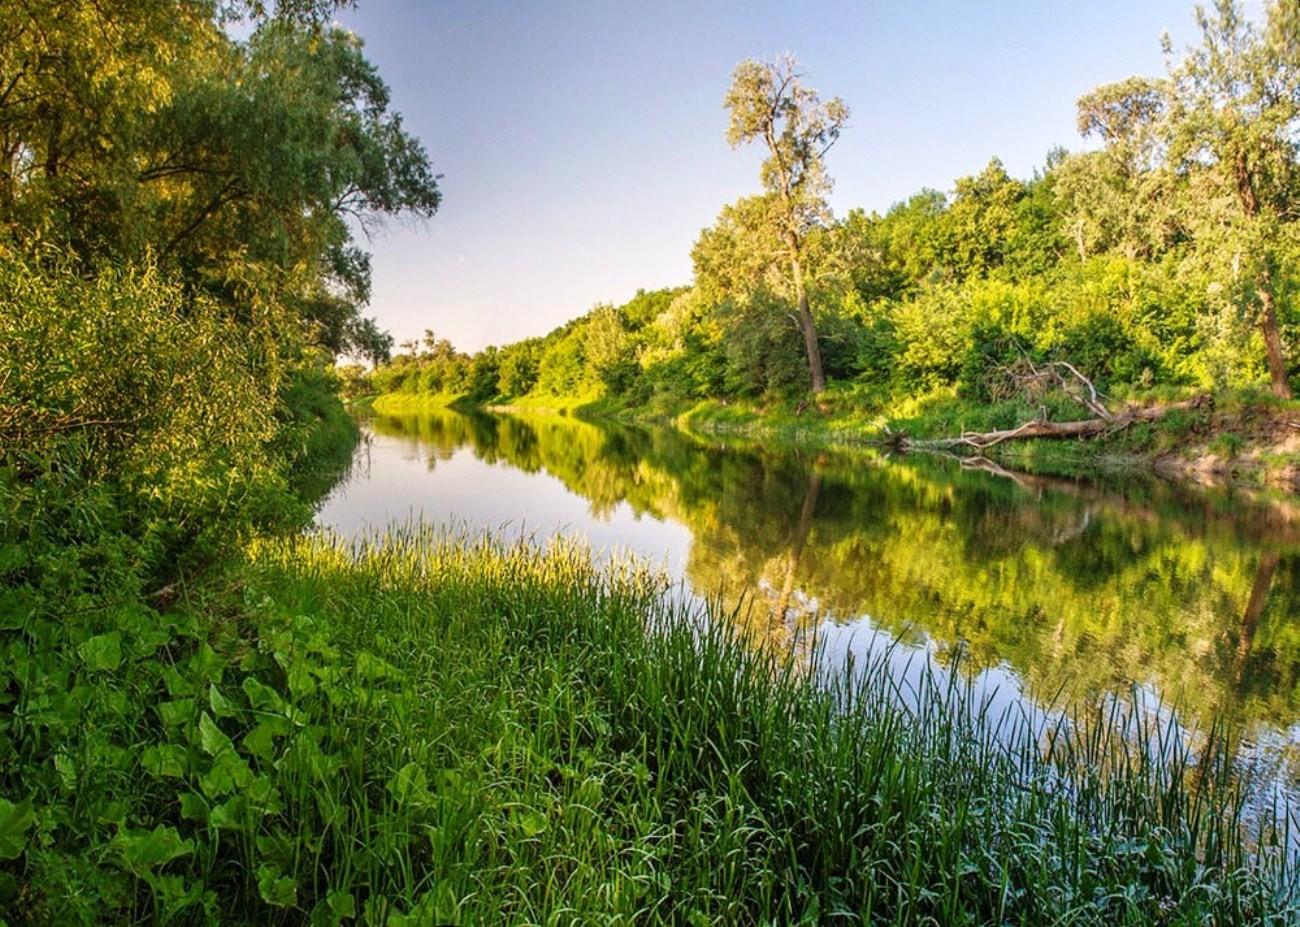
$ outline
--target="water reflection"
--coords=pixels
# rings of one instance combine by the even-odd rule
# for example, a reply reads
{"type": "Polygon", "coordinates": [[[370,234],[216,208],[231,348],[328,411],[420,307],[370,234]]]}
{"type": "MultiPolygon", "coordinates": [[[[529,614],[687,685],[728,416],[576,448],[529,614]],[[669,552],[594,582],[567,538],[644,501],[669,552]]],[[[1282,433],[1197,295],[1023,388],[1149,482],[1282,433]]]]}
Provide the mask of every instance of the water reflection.
{"type": "Polygon", "coordinates": [[[1065,692],[1075,704],[1102,704],[1139,686],[1154,697],[1178,703],[1185,718],[1201,729],[1226,720],[1243,733],[1238,752],[1272,776],[1294,781],[1300,735],[1300,507],[1283,502],[1264,505],[1232,493],[1195,491],[1155,482],[1109,486],[960,466],[949,461],[705,444],[674,431],[606,427],[565,419],[464,415],[448,411],[404,418],[378,417],[370,421],[369,464],[327,501],[320,522],[346,533],[416,514],[482,528],[520,527],[543,534],[561,531],[584,535],[599,549],[630,549],[665,564],[701,595],[720,596],[754,634],[782,641],[796,628],[820,625],[831,648],[862,647],[874,631],[926,648],[942,663],[960,646],[971,672],[1043,705],[1065,692]]]}

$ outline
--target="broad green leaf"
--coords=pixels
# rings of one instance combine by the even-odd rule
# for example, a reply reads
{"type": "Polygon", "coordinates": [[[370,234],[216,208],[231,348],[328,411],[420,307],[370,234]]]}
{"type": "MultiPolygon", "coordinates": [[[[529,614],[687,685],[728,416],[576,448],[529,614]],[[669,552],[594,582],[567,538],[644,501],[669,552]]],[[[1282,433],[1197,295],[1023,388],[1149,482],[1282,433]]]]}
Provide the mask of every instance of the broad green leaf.
{"type": "Polygon", "coordinates": [[[219,718],[228,718],[237,716],[240,710],[239,706],[223,695],[215,684],[209,683],[209,704],[214,715],[219,718]]]}
{"type": "Polygon", "coordinates": [[[338,918],[352,918],[356,916],[356,906],[353,894],[338,888],[329,892],[326,897],[327,904],[331,912],[338,918]]]}
{"type": "Polygon", "coordinates": [[[280,694],[274,689],[262,683],[252,676],[247,676],[240,685],[253,709],[260,711],[282,713],[284,709],[284,701],[280,694]]]}
{"type": "Polygon", "coordinates": [[[199,728],[200,744],[203,750],[210,755],[215,756],[225,751],[234,751],[233,744],[228,736],[222,732],[216,723],[208,713],[204,711],[199,718],[199,728]]]}
{"type": "Polygon", "coordinates": [[[267,864],[259,866],[257,872],[259,893],[263,900],[269,904],[279,907],[290,907],[295,903],[297,883],[293,878],[283,875],[277,867],[267,864]]]}
{"type": "Polygon", "coordinates": [[[121,831],[113,842],[127,868],[137,874],[167,863],[176,858],[189,854],[193,848],[192,841],[182,839],[174,827],[159,825],[151,831],[121,831]]]}
{"type": "Polygon", "coordinates": [[[257,725],[242,738],[242,743],[246,751],[256,757],[263,760],[270,760],[274,758],[275,752],[275,738],[285,736],[289,731],[288,722],[279,717],[263,718],[257,725]]]}
{"type": "Polygon", "coordinates": [[[387,789],[400,807],[425,807],[433,801],[428,789],[428,779],[425,770],[418,763],[412,762],[403,766],[393,777],[388,784],[387,789]]]}
{"type": "Polygon", "coordinates": [[[165,725],[169,727],[177,727],[193,721],[197,714],[197,704],[194,698],[182,698],[171,701],[159,703],[156,707],[160,717],[165,725]]]}
{"type": "Polygon", "coordinates": [[[211,767],[200,779],[200,787],[204,794],[210,798],[217,798],[248,786],[253,781],[254,775],[246,761],[232,749],[223,751],[215,757],[211,767]]]}
{"type": "Polygon", "coordinates": [[[0,860],[9,860],[18,858],[24,851],[27,840],[27,831],[31,829],[35,821],[35,815],[31,801],[25,801],[15,804],[0,798],[0,860]]]}
{"type": "Polygon", "coordinates": [[[121,646],[121,633],[116,631],[88,638],[78,649],[78,653],[89,670],[96,671],[109,671],[117,668],[122,659],[121,646]]]}
{"type": "Polygon", "coordinates": [[[171,744],[149,746],[141,754],[141,766],[152,775],[159,777],[170,777],[179,778],[185,775],[187,752],[182,746],[171,744]]]}

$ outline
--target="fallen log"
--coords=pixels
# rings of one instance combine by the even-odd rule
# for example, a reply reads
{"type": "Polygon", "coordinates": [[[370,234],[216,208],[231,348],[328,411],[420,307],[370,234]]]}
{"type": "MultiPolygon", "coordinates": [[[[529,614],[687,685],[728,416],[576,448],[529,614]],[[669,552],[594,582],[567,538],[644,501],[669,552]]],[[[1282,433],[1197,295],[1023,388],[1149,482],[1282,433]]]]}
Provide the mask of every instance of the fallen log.
{"type": "Polygon", "coordinates": [[[1173,410],[1203,408],[1212,403],[1211,396],[1203,395],[1185,401],[1154,406],[1132,407],[1107,417],[1065,422],[1052,422],[1041,419],[1030,420],[1013,429],[984,432],[964,432],[961,436],[937,439],[914,439],[902,437],[897,444],[901,450],[958,450],[968,448],[975,451],[982,451],[1006,441],[1034,438],[1081,438],[1112,434],[1139,422],[1157,421],[1173,410]]]}

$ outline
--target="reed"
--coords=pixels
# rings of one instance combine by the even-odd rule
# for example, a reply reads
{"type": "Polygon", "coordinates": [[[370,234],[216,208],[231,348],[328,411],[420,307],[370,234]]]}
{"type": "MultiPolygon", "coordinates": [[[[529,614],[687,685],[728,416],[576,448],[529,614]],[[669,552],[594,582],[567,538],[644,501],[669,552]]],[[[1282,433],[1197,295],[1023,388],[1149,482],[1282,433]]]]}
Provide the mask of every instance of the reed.
{"type": "MultiPolygon", "coordinates": [[[[813,641],[780,652],[750,645],[729,622],[666,600],[663,578],[631,562],[599,567],[576,545],[470,540],[423,525],[353,545],[321,536],[261,543],[251,554],[246,590],[261,649],[272,653],[282,679],[268,679],[294,729],[249,763],[273,780],[279,801],[249,829],[239,865],[229,864],[230,841],[214,846],[211,871],[244,874],[221,891],[263,905],[283,878],[285,912],[355,911],[378,923],[656,923],[1115,924],[1291,923],[1298,916],[1286,813],[1245,816],[1242,787],[1214,731],[1192,753],[1172,716],[1129,711],[1120,700],[1086,718],[1067,711],[1030,718],[995,716],[960,673],[922,665],[900,684],[885,653],[859,665],[831,666],[813,641]]],[[[257,724],[252,716],[223,723],[238,751],[257,724]]]]}

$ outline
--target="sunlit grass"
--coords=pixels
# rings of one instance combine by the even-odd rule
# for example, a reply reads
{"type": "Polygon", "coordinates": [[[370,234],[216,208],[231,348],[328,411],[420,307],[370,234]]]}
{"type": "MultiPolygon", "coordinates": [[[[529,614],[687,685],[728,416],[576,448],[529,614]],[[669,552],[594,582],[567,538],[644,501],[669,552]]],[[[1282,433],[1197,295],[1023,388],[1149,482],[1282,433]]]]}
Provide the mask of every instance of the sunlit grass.
{"type": "MultiPolygon", "coordinates": [[[[294,731],[251,763],[271,775],[282,802],[240,841],[223,841],[206,862],[216,870],[283,877],[287,911],[365,910],[380,924],[393,912],[419,912],[423,922],[1100,924],[1290,922],[1291,877],[1276,850],[1248,851],[1275,836],[1271,821],[1245,823],[1229,765],[1210,748],[1194,764],[1167,728],[1116,712],[1075,730],[1063,722],[1045,732],[998,719],[952,675],[928,674],[902,694],[883,659],[852,668],[808,664],[807,647],[778,652],[752,647],[719,622],[664,603],[664,578],[629,562],[600,569],[580,547],[464,540],[415,526],[360,545],[313,537],[263,543],[252,552],[245,593],[261,652],[273,654],[294,731]]],[[[256,723],[252,713],[221,722],[237,743],[256,723]]],[[[228,890],[265,899],[266,884],[250,885],[228,890]]]]}
{"type": "Polygon", "coordinates": [[[383,394],[372,399],[369,404],[374,411],[386,414],[406,413],[448,408],[465,398],[463,394],[455,393],[411,393],[399,392],[383,394]]]}

